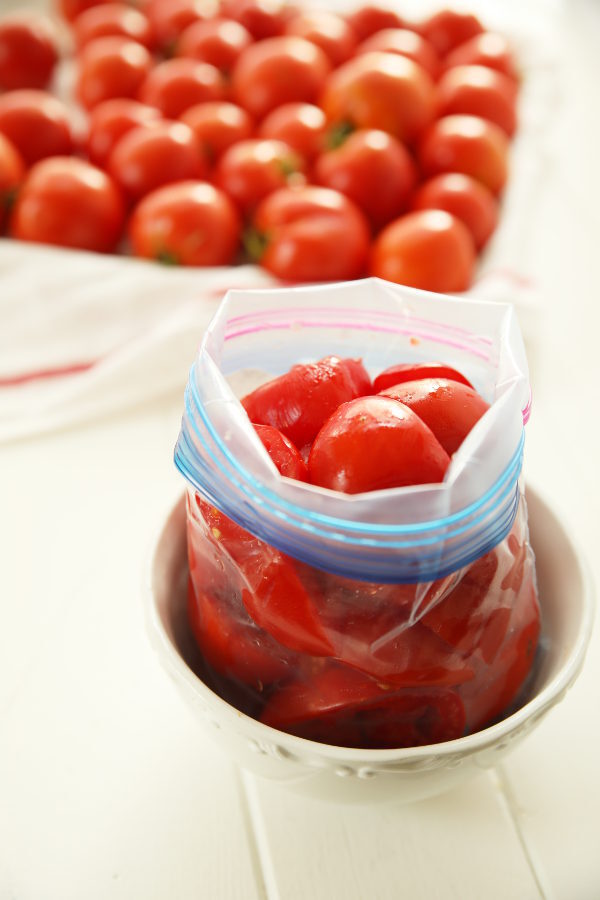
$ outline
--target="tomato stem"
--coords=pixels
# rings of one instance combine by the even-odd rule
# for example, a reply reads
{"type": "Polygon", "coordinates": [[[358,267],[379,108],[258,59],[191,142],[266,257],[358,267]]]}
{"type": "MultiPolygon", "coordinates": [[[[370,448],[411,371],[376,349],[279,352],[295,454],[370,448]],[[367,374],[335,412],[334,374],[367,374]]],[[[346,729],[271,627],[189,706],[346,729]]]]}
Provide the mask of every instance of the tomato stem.
{"type": "Polygon", "coordinates": [[[244,248],[251,261],[255,262],[259,262],[263,255],[269,243],[269,238],[267,234],[260,231],[253,227],[249,227],[244,232],[242,240],[244,248]]]}

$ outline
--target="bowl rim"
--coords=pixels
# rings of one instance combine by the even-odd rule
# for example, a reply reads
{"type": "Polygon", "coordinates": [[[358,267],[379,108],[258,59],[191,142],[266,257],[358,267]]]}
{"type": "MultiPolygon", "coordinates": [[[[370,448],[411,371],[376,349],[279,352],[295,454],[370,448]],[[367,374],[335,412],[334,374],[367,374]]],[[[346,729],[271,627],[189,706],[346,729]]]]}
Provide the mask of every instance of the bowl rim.
{"type": "Polygon", "coordinates": [[[144,567],[143,599],[146,630],[151,644],[161,663],[182,678],[192,693],[223,714],[223,719],[243,725],[246,737],[254,737],[262,746],[268,742],[276,747],[283,741],[286,753],[296,751],[300,759],[312,754],[340,764],[358,762],[376,767],[389,763],[408,764],[434,756],[442,758],[470,754],[489,749],[523,728],[527,722],[536,721],[559,700],[576,679],[582,667],[591,636],[595,612],[595,590],[590,568],[584,554],[570,538],[571,530],[568,520],[554,503],[550,503],[544,493],[528,480],[524,493],[526,498],[533,495],[556,524],[570,547],[581,579],[582,589],[582,612],[579,626],[571,651],[549,683],[530,700],[504,719],[479,731],[444,742],[415,747],[379,749],[362,749],[322,743],[281,731],[247,715],[230,704],[209,687],[187,664],[170,640],[161,623],[155,596],[153,574],[156,557],[167,526],[185,500],[185,492],[179,493],[175,502],[171,499],[147,552],[144,567]]]}

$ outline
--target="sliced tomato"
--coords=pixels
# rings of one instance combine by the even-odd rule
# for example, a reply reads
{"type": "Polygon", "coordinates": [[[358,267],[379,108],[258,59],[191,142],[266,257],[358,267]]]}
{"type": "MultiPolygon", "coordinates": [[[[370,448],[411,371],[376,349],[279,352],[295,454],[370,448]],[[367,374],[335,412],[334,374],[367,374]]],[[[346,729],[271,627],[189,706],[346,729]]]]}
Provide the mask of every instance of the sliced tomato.
{"type": "Polygon", "coordinates": [[[442,363],[436,362],[429,363],[414,363],[398,364],[387,368],[378,375],[373,381],[373,393],[379,393],[400,383],[430,378],[446,378],[466,385],[472,388],[472,384],[459,372],[455,369],[442,363]]]}
{"type": "Polygon", "coordinates": [[[308,481],[308,473],[306,463],[293,443],[276,428],[266,425],[255,425],[254,427],[261,441],[265,447],[270,457],[280,473],[284,476],[303,481],[308,481]]]}

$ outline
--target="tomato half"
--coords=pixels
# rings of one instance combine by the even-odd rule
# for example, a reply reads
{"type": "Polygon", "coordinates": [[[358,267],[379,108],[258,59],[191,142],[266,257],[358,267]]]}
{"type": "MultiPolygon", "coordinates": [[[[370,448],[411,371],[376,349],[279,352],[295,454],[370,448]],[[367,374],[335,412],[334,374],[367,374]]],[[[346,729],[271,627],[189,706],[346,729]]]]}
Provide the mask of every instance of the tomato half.
{"type": "Polygon", "coordinates": [[[152,59],[148,50],[140,43],[117,36],[109,36],[95,39],[85,46],[80,53],[75,90],[77,97],[83,106],[90,109],[105,100],[122,97],[136,98],[142,83],[152,68],[152,59]]]}
{"type": "Polygon", "coordinates": [[[259,134],[262,138],[266,138],[284,141],[309,162],[325,149],[327,125],[327,120],[323,111],[315,105],[303,103],[288,103],[276,108],[264,118],[259,128],[259,134]]]}
{"type": "Polygon", "coordinates": [[[137,42],[149,49],[153,49],[154,41],[154,35],[148,18],[140,11],[125,3],[104,3],[83,11],[75,20],[73,24],[73,34],[76,45],[79,49],[98,37],[115,36],[122,36],[137,42]]]}
{"type": "Polygon", "coordinates": [[[273,462],[281,475],[301,481],[308,481],[308,474],[306,464],[298,450],[282,432],[272,426],[267,425],[255,424],[254,428],[273,462]]]}
{"type": "Polygon", "coordinates": [[[483,248],[496,228],[498,220],[498,202],[490,190],[481,183],[468,175],[454,172],[435,176],[421,184],[412,198],[411,205],[414,210],[427,209],[437,209],[444,210],[463,222],[470,232],[478,250],[483,248]]]}
{"type": "Polygon", "coordinates": [[[191,58],[211,64],[224,74],[228,76],[241,53],[252,43],[253,39],[249,32],[238,22],[232,19],[219,19],[196,22],[187,28],[181,35],[177,43],[177,56],[191,58]]]}
{"type": "Polygon", "coordinates": [[[46,92],[34,90],[19,90],[0,95],[0,132],[14,144],[28,166],[48,156],[69,155],[73,149],[73,138],[69,111],[63,103],[46,92]]]}
{"type": "Polygon", "coordinates": [[[323,10],[302,12],[292,17],[286,25],[286,33],[304,38],[322,49],[334,67],[344,62],[352,56],[356,47],[357,39],[352,27],[340,16],[332,12],[323,10]]]}
{"type": "Polygon", "coordinates": [[[166,119],[177,119],[187,110],[199,103],[223,100],[225,95],[225,86],[222,75],[215,66],[192,59],[178,58],[164,61],[153,68],[148,74],[139,88],[138,99],[147,105],[156,107],[166,119]]]}
{"type": "Polygon", "coordinates": [[[423,172],[426,176],[446,172],[458,172],[469,175],[482,183],[494,194],[498,194],[504,186],[508,176],[508,158],[509,148],[507,136],[498,126],[477,116],[465,115],[450,115],[437,120],[424,134],[419,147],[418,159],[423,172]]]}
{"type": "Polygon", "coordinates": [[[281,141],[248,139],[237,143],[227,149],[218,161],[214,174],[215,183],[230,196],[245,215],[249,216],[260,202],[268,195],[291,182],[303,182],[304,162],[293,149],[281,141]]]}
{"type": "Polygon", "coordinates": [[[515,106],[516,96],[516,87],[513,80],[499,72],[485,66],[469,65],[452,67],[443,75],[438,83],[438,110],[440,116],[459,114],[475,115],[496,124],[510,137],[515,133],[517,123],[515,106]]]}
{"type": "Polygon", "coordinates": [[[112,151],[120,139],[135,127],[158,121],[160,117],[159,111],[152,107],[140,103],[131,99],[118,98],[101,102],[91,111],[87,136],[85,146],[90,161],[104,168],[112,151]]]}
{"type": "Polygon", "coordinates": [[[251,137],[254,127],[253,121],[247,112],[237,105],[223,101],[201,103],[188,109],[181,117],[181,121],[190,127],[202,152],[209,164],[213,165],[228,148],[251,137]]]}
{"type": "Polygon", "coordinates": [[[17,190],[25,175],[25,164],[17,150],[9,140],[0,133],[0,232],[7,218],[7,214],[13,204],[17,190]]]}
{"type": "Polygon", "coordinates": [[[399,364],[389,367],[380,373],[373,381],[373,393],[379,393],[404,382],[430,378],[446,378],[466,385],[472,388],[471,383],[459,372],[455,369],[442,363],[432,362],[430,363],[413,363],[399,364]]]}
{"type": "Polygon", "coordinates": [[[441,64],[437,53],[432,44],[414,31],[400,28],[391,28],[378,31],[360,44],[357,49],[357,54],[376,51],[390,53],[395,53],[407,57],[420,65],[434,80],[438,77],[441,64]]]}
{"type": "Polygon", "coordinates": [[[37,14],[14,14],[3,16],[0,22],[0,89],[9,91],[24,88],[46,88],[52,76],[58,59],[58,53],[54,33],[44,18],[37,14]]]}

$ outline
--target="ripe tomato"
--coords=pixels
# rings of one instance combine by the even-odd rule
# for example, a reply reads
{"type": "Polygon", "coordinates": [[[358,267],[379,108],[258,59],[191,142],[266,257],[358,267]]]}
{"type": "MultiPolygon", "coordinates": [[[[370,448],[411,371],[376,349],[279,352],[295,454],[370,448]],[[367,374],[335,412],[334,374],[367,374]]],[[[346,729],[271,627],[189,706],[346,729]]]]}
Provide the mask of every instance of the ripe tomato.
{"type": "Polygon", "coordinates": [[[301,481],[308,481],[308,473],[306,465],[298,450],[290,440],[283,433],[273,426],[267,425],[255,424],[254,428],[273,462],[281,475],[301,481]]]}
{"type": "Polygon", "coordinates": [[[444,378],[437,377],[399,384],[383,390],[382,395],[393,398],[411,409],[430,429],[449,456],[456,452],[474,426],[489,408],[489,404],[470,386],[444,378]]]}
{"type": "Polygon", "coordinates": [[[322,487],[347,493],[358,493],[408,485],[441,482],[449,463],[449,457],[432,432],[414,412],[383,396],[366,396],[342,404],[326,421],[314,440],[308,462],[310,482],[322,487]]]}
{"type": "Polygon", "coordinates": [[[111,36],[121,36],[140,43],[148,49],[152,49],[154,45],[154,38],[151,26],[147,17],[140,11],[125,3],[105,3],[98,6],[92,7],[82,12],[75,20],[73,24],[73,34],[77,48],[81,48],[96,38],[111,36]]]}
{"type": "Polygon", "coordinates": [[[311,104],[301,103],[287,103],[275,109],[265,117],[260,126],[259,133],[260,137],[284,141],[309,162],[324,149],[327,126],[327,120],[322,110],[318,107],[311,104]]]}
{"type": "Polygon", "coordinates": [[[253,39],[249,32],[239,23],[231,19],[215,19],[208,21],[199,21],[189,26],[182,34],[177,43],[177,57],[187,57],[211,64],[223,73],[228,76],[241,53],[252,43],[253,39]]]}
{"type": "Polygon", "coordinates": [[[372,248],[370,271],[372,275],[394,282],[426,290],[441,292],[458,292],[466,290],[471,282],[475,261],[475,247],[470,233],[460,220],[442,210],[426,210],[407,214],[388,225],[377,237],[372,248]]]}
{"type": "Polygon", "coordinates": [[[0,232],[3,227],[8,213],[13,203],[17,190],[25,175],[25,164],[16,147],[0,133],[0,232]]]}
{"type": "Polygon", "coordinates": [[[342,359],[332,356],[313,363],[295,365],[287,372],[271,380],[244,397],[241,402],[250,420],[256,425],[269,425],[279,430],[299,449],[310,443],[324,423],[340,404],[372,392],[369,377],[360,360],[342,359]]]}
{"type": "Polygon", "coordinates": [[[434,80],[438,76],[441,64],[437,53],[433,46],[424,38],[414,31],[400,28],[391,28],[378,31],[361,43],[357,50],[357,54],[376,51],[390,53],[395,53],[407,57],[420,65],[434,80]]]}
{"type": "Polygon", "coordinates": [[[292,181],[304,180],[301,172],[304,167],[304,162],[293,149],[281,141],[248,139],[237,143],[226,150],[218,162],[214,174],[215,183],[233,199],[246,216],[252,213],[259,202],[269,194],[292,181]]]}
{"type": "Polygon", "coordinates": [[[443,10],[431,16],[419,26],[419,30],[422,35],[433,44],[439,55],[443,57],[460,44],[480,34],[485,30],[475,15],[456,12],[452,10],[443,10]]]}
{"type": "Polygon", "coordinates": [[[256,41],[283,35],[290,10],[275,0],[222,0],[221,7],[221,14],[239,22],[248,30],[256,41]]]}
{"type": "Polygon", "coordinates": [[[176,58],[159,63],[146,77],[140,87],[138,97],[141,102],[159,109],[165,118],[176,119],[193,106],[203,102],[223,100],[225,93],[225,86],[221,73],[213,65],[186,58],[176,58]]]}
{"type": "Polygon", "coordinates": [[[209,19],[216,15],[219,5],[213,0],[150,0],[145,10],[151,24],[155,37],[156,44],[167,56],[172,54],[179,38],[186,28],[198,21],[209,19]]]}
{"type": "Polygon", "coordinates": [[[299,36],[315,44],[322,49],[334,67],[339,65],[353,55],[357,42],[356,36],[351,27],[342,17],[327,11],[306,11],[293,16],[286,25],[286,34],[299,36]]]}
{"type": "Polygon", "coordinates": [[[479,117],[463,115],[452,115],[437,120],[424,134],[419,146],[418,159],[422,170],[426,176],[446,172],[458,172],[469,175],[482,183],[494,194],[498,194],[504,186],[508,173],[508,159],[509,147],[507,137],[499,127],[479,117]]]}
{"type": "Polygon", "coordinates": [[[372,128],[386,131],[406,142],[412,141],[432,119],[434,114],[434,86],[428,74],[418,65],[406,57],[390,53],[371,52],[360,55],[344,64],[334,71],[328,80],[321,98],[321,105],[330,121],[334,123],[348,123],[357,128],[372,128]]]}
{"type": "Polygon", "coordinates": [[[3,16],[0,22],[0,90],[13,90],[23,88],[45,88],[51,79],[58,57],[54,34],[45,19],[36,14],[14,14],[3,16]]]}
{"type": "Polygon", "coordinates": [[[11,219],[11,233],[18,239],[102,252],[113,252],[121,234],[124,222],[124,205],[118,189],[107,174],[84,161],[70,157],[54,157],[37,162],[29,172],[21,188],[11,219]]]}
{"type": "Polygon", "coordinates": [[[129,131],[138,126],[158,121],[160,117],[158,110],[130,99],[118,99],[106,100],[94,108],[90,115],[88,132],[86,140],[86,151],[89,158],[96,165],[104,167],[116,143],[129,131]]]}
{"type": "Polygon", "coordinates": [[[69,111],[63,103],[43,91],[27,90],[20,90],[0,95],[0,132],[14,144],[28,166],[47,156],[69,155],[74,150],[69,111]]]}
{"type": "Polygon", "coordinates": [[[254,127],[252,120],[246,111],[232,103],[224,102],[205,102],[189,108],[181,117],[181,121],[190,127],[194,134],[201,150],[211,165],[232,145],[250,138],[254,127]]]}
{"type": "Polygon", "coordinates": [[[258,208],[254,219],[255,247],[250,249],[252,255],[263,267],[282,280],[294,282],[313,282],[333,280],[348,280],[359,277],[364,273],[370,242],[369,227],[365,217],[351,201],[339,192],[319,187],[307,186],[279,190],[267,197],[258,208]]]}
{"type": "Polygon", "coordinates": [[[453,114],[466,114],[478,116],[499,126],[509,137],[513,135],[516,128],[516,113],[515,109],[516,89],[515,82],[501,73],[484,66],[468,65],[470,66],[456,66],[450,69],[443,75],[438,84],[438,109],[441,116],[453,114]]]}
{"type": "Polygon", "coordinates": [[[362,41],[378,32],[388,29],[398,29],[403,28],[404,23],[400,16],[394,11],[390,9],[368,4],[360,7],[345,17],[347,21],[355,33],[359,41],[362,41]]]}
{"type": "Polygon", "coordinates": [[[413,196],[411,205],[414,210],[427,209],[440,209],[450,213],[463,222],[471,233],[478,251],[484,246],[495,229],[498,221],[498,204],[493,195],[484,185],[467,175],[456,173],[449,173],[436,176],[422,184],[413,196]]]}
{"type": "Polygon", "coordinates": [[[416,167],[410,154],[398,140],[385,132],[376,130],[354,131],[340,146],[321,155],[315,162],[314,175],[316,182],[339,191],[352,199],[368,217],[376,231],[403,212],[416,182],[416,167]]]}
{"type": "Polygon", "coordinates": [[[106,3],[108,0],[56,0],[56,5],[60,13],[68,22],[72,22],[84,11],[90,8],[106,3]]]}
{"type": "Polygon", "coordinates": [[[312,43],[296,36],[284,36],[265,40],[250,46],[241,54],[232,74],[232,89],[237,102],[259,119],[277,107],[285,103],[297,101],[313,103],[321,92],[330,69],[329,61],[321,49],[312,43]]]}
{"type": "Polygon", "coordinates": [[[124,97],[135,98],[144,80],[152,68],[152,60],[149,52],[143,45],[122,37],[109,36],[95,39],[85,46],[80,53],[76,85],[76,94],[83,106],[90,109],[105,100],[124,97]]]}
{"type": "Polygon", "coordinates": [[[433,362],[429,363],[410,363],[394,365],[381,372],[373,381],[373,392],[378,393],[402,383],[409,381],[414,381],[426,378],[444,378],[452,380],[472,388],[471,383],[459,372],[453,368],[442,363],[433,362]]]}
{"type": "Polygon", "coordinates": [[[510,45],[505,37],[494,33],[486,32],[479,34],[459,45],[446,57],[445,64],[447,68],[460,65],[477,65],[486,66],[494,70],[498,71],[518,82],[519,76],[510,45]]]}
{"type": "Polygon", "coordinates": [[[176,181],[202,179],[208,174],[208,165],[201,153],[192,130],[180,122],[159,122],[133,128],[118,141],[108,160],[108,171],[130,198],[138,199],[156,188],[176,181]]]}
{"type": "Polygon", "coordinates": [[[208,183],[199,181],[182,181],[159,188],[146,195],[135,209],[129,221],[128,231],[134,255],[171,264],[190,266],[213,266],[228,265],[232,263],[239,244],[240,228],[239,215],[230,200],[220,191],[208,183]]]}

